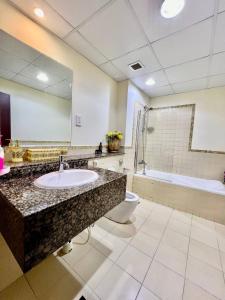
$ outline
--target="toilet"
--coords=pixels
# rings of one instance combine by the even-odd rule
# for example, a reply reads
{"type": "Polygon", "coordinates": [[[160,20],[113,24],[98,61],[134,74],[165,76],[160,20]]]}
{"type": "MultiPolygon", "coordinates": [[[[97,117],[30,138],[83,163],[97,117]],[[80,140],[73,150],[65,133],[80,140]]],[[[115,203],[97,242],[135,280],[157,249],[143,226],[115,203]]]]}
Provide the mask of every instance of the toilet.
{"type": "Polygon", "coordinates": [[[139,203],[139,196],[134,193],[127,191],[125,200],[118,205],[107,213],[105,216],[106,217],[111,220],[118,223],[127,223],[129,220],[136,207],[139,203]]]}

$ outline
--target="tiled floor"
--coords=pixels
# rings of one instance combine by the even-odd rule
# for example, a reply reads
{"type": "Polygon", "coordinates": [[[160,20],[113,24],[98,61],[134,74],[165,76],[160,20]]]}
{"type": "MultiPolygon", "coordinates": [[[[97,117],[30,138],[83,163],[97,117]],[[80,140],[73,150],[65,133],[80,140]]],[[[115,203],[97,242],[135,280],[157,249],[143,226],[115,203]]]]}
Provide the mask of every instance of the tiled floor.
{"type": "Polygon", "coordinates": [[[61,255],[59,251],[45,260],[23,276],[1,237],[0,241],[0,300],[31,300],[35,299],[44,300],[64,300],[79,299],[82,295],[88,300],[98,299],[149,300],[165,299],[170,300],[182,299],[187,300],[212,300],[225,299],[225,281],[224,277],[225,265],[225,226],[160,205],[146,200],[142,200],[134,215],[130,224],[122,225],[112,222],[105,218],[100,219],[92,229],[92,235],[88,243],[84,245],[78,245],[85,241],[88,233],[84,232],[74,239],[74,249],[68,255],[61,255]],[[9,280],[13,280],[19,278],[7,287],[9,280]],[[8,257],[3,259],[3,253],[8,252],[8,257]]]}

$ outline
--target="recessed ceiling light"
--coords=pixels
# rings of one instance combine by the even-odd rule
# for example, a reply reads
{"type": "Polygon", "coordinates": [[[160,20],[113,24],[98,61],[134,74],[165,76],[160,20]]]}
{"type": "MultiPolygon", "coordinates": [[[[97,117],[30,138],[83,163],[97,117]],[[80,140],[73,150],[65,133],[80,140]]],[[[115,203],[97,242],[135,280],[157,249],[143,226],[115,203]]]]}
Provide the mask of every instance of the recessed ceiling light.
{"type": "Polygon", "coordinates": [[[149,78],[145,83],[146,85],[151,86],[155,85],[156,82],[155,81],[153,78],[149,78]]]}
{"type": "Polygon", "coordinates": [[[41,81],[43,82],[47,82],[49,80],[48,77],[45,73],[41,72],[37,74],[36,78],[41,81]]]}
{"type": "Polygon", "coordinates": [[[161,7],[161,15],[165,18],[172,18],[178,15],[183,9],[185,5],[185,0],[164,0],[164,1],[161,7]]]}
{"type": "Polygon", "coordinates": [[[44,16],[44,11],[40,8],[35,8],[34,11],[35,15],[40,18],[43,18],[44,16]]]}

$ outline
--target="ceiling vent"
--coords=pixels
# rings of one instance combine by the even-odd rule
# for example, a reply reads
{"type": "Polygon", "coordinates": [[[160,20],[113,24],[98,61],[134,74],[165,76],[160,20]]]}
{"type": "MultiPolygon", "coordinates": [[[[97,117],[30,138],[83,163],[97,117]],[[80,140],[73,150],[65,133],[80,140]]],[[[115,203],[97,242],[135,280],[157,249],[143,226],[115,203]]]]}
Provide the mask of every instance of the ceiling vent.
{"type": "Polygon", "coordinates": [[[137,61],[131,64],[129,64],[129,68],[133,71],[136,71],[145,67],[143,65],[140,61],[137,61]]]}

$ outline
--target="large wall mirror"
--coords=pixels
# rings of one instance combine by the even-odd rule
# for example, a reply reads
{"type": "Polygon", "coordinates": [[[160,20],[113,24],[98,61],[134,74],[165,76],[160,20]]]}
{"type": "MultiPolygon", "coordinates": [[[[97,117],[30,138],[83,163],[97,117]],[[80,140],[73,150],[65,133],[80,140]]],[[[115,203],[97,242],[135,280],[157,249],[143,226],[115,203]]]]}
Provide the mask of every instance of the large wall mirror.
{"type": "Polygon", "coordinates": [[[3,145],[8,145],[8,139],[19,140],[22,144],[41,143],[64,145],[69,145],[71,140],[71,117],[72,95],[72,86],[73,72],[69,69],[21,42],[8,34],[0,30],[0,129],[3,145]]]}

